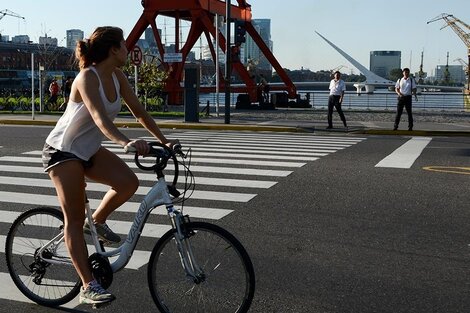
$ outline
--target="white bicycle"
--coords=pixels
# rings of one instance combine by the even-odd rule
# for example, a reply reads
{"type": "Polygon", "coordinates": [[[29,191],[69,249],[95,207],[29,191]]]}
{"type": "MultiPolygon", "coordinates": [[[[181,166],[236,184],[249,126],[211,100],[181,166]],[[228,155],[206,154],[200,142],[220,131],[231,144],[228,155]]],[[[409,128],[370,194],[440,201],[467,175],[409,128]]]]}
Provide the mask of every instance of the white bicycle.
{"type": "MultiPolygon", "coordinates": [[[[255,275],[253,266],[249,256],[242,244],[231,234],[219,226],[204,222],[190,222],[189,217],[174,207],[174,200],[184,203],[194,189],[194,178],[190,170],[190,150],[185,155],[180,148],[173,150],[159,143],[149,143],[151,149],[152,163],[142,163],[142,158],[135,155],[135,163],[141,169],[155,172],[158,179],[141,203],[127,237],[119,247],[105,250],[103,243],[99,240],[93,223],[89,223],[91,230],[91,242],[88,249],[94,252],[89,258],[93,274],[104,288],[109,288],[113,279],[113,274],[124,268],[129,261],[136,246],[148,217],[153,209],[162,205],[166,207],[172,228],[156,242],[148,262],[148,285],[153,299],[160,312],[220,312],[224,313],[239,312],[247,312],[253,299],[255,288],[255,275]],[[178,180],[179,164],[183,166],[185,175],[184,192],[180,193],[175,187],[178,180]],[[174,170],[173,182],[167,184],[163,172],[169,161],[173,164],[174,170]],[[115,257],[113,261],[109,261],[110,257],[115,257]]],[[[72,264],[65,245],[63,231],[63,214],[59,209],[48,207],[37,207],[24,212],[13,222],[6,239],[6,260],[10,275],[21,292],[32,301],[45,306],[57,306],[67,303],[76,297],[81,287],[81,282],[72,264]]],[[[87,220],[91,220],[92,211],[87,204],[87,220]]]]}

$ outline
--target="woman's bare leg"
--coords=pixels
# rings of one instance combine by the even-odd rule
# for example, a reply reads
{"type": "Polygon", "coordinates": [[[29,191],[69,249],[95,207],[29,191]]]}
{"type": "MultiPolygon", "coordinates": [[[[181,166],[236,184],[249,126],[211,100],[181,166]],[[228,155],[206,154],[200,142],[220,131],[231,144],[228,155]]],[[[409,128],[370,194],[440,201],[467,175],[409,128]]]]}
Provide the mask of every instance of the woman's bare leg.
{"type": "Polygon", "coordinates": [[[135,192],[139,185],[137,177],[131,169],[118,156],[104,148],[101,148],[92,158],[92,167],[85,169],[85,173],[86,177],[94,181],[110,186],[111,188],[106,194],[99,206],[93,214],[94,221],[98,223],[104,223],[109,215],[129,199],[135,192]]]}
{"type": "Polygon", "coordinates": [[[80,161],[71,160],[55,166],[48,171],[48,173],[56,189],[58,197],[64,216],[64,233],[66,246],[71,257],[73,264],[85,287],[93,278],[88,262],[88,252],[84,241],[83,228],[85,217],[85,187],[84,168],[80,161]]]}

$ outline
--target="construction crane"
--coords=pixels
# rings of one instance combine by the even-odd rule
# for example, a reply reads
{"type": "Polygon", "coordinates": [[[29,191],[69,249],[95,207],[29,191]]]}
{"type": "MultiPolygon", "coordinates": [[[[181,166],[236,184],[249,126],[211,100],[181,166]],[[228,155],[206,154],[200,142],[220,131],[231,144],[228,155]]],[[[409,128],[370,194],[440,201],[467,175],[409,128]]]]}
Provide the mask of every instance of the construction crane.
{"type": "MultiPolygon", "coordinates": [[[[0,11],[0,20],[1,20],[6,16],[10,16],[18,18],[25,20],[25,17],[21,16],[18,14],[7,9],[0,11]]],[[[0,29],[0,41],[2,40],[1,31],[0,29]]]]}
{"type": "Polygon", "coordinates": [[[6,16],[10,16],[22,19],[25,19],[25,17],[21,16],[18,14],[7,9],[3,10],[1,10],[0,13],[0,20],[4,18],[6,16]]]}
{"type": "MultiPolygon", "coordinates": [[[[463,41],[467,48],[468,61],[467,66],[467,72],[470,72],[470,26],[459,19],[450,14],[444,13],[427,22],[427,24],[443,19],[447,24],[440,28],[442,29],[450,25],[452,29],[460,38],[463,41]]],[[[466,89],[467,94],[470,94],[470,78],[467,84],[467,91],[466,89]]]]}
{"type": "Polygon", "coordinates": [[[468,63],[461,58],[456,58],[458,59],[453,60],[453,62],[458,62],[464,67],[468,67],[468,63]]]}
{"type": "Polygon", "coordinates": [[[353,71],[354,70],[349,67],[345,65],[340,65],[331,70],[331,73],[336,73],[334,72],[339,71],[343,68],[349,69],[351,71],[351,75],[353,71]]]}
{"type": "Polygon", "coordinates": [[[424,82],[424,78],[425,74],[423,68],[424,52],[423,50],[421,53],[421,61],[419,69],[418,76],[419,77],[418,82],[419,84],[423,84],[424,82]]]}

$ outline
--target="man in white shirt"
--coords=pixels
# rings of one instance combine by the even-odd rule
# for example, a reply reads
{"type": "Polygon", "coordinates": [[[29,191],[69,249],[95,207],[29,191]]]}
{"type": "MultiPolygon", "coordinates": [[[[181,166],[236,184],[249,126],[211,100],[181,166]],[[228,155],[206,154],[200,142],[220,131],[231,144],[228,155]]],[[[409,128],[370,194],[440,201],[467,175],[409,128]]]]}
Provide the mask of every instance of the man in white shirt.
{"type": "Polygon", "coordinates": [[[343,123],[345,128],[347,128],[347,125],[345,117],[341,107],[344,95],[346,88],[345,82],[341,78],[341,74],[338,70],[334,74],[334,79],[331,80],[329,87],[330,93],[328,101],[328,125],[327,129],[332,129],[333,127],[332,121],[333,107],[335,108],[339,115],[343,123]]]}
{"type": "Polygon", "coordinates": [[[393,130],[397,130],[399,125],[404,106],[408,116],[408,130],[412,131],[413,127],[412,106],[412,94],[416,95],[416,83],[414,79],[410,77],[410,68],[403,68],[403,77],[398,80],[395,86],[395,90],[398,96],[397,113],[395,119],[394,126],[393,130]]]}

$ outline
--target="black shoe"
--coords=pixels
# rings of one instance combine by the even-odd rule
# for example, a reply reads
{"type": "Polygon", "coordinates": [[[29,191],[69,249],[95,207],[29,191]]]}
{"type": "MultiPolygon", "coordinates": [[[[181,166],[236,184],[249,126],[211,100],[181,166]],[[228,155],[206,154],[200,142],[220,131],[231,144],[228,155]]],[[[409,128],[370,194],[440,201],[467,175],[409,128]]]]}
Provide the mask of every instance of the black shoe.
{"type": "Polygon", "coordinates": [[[414,128],[410,127],[409,126],[408,131],[412,131],[413,129],[414,128]]]}
{"type": "Polygon", "coordinates": [[[394,131],[398,130],[398,127],[395,126],[393,129],[394,131]]]}
{"type": "Polygon", "coordinates": [[[328,126],[328,127],[325,128],[327,129],[332,129],[333,127],[332,126],[328,126]]]}

